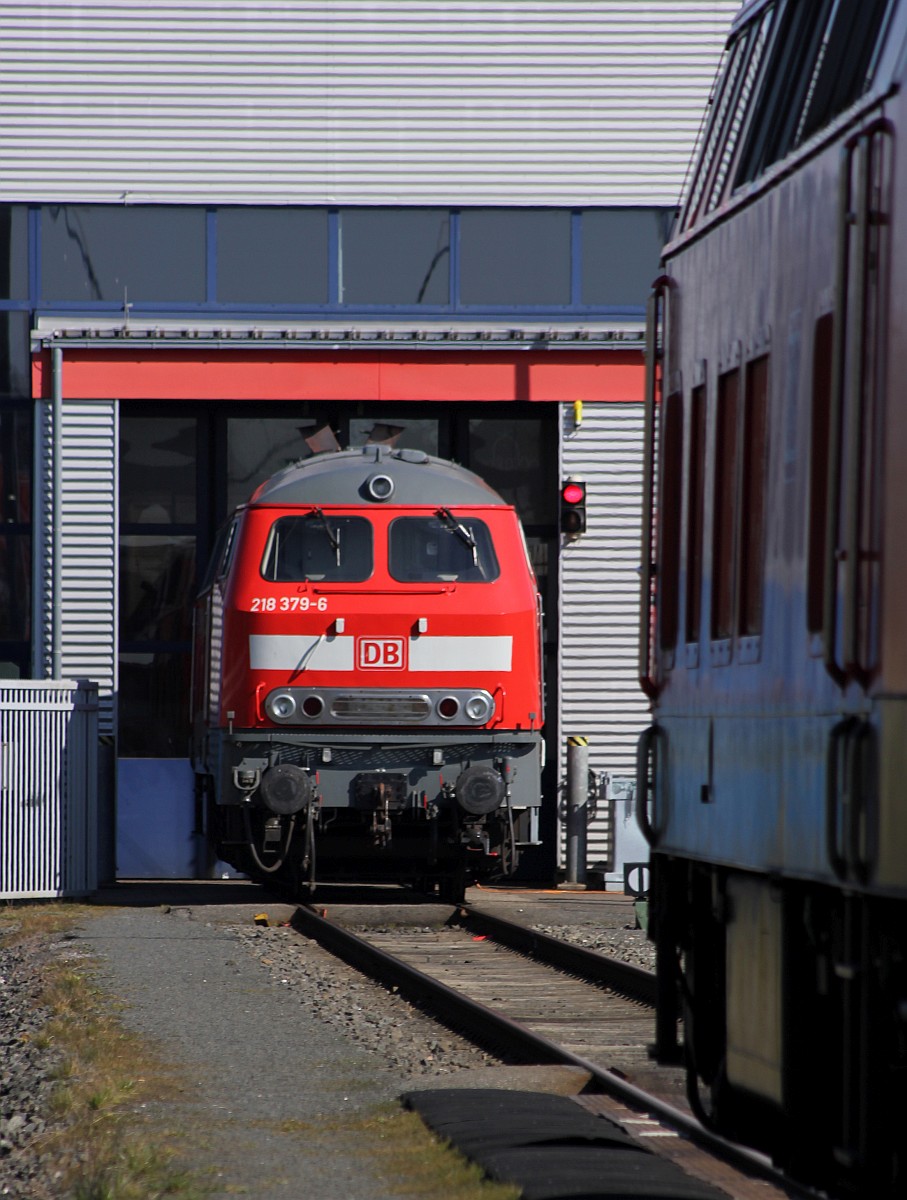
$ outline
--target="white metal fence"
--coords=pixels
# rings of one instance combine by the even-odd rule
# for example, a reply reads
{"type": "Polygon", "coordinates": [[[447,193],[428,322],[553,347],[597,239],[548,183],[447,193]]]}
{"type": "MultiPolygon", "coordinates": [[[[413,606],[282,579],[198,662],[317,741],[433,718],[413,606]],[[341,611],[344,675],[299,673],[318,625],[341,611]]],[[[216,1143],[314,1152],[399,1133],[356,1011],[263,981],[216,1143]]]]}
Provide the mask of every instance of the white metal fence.
{"type": "Polygon", "coordinates": [[[0,687],[0,899],[69,897],[90,893],[97,887],[98,684],[87,681],[3,681],[0,687]]]}

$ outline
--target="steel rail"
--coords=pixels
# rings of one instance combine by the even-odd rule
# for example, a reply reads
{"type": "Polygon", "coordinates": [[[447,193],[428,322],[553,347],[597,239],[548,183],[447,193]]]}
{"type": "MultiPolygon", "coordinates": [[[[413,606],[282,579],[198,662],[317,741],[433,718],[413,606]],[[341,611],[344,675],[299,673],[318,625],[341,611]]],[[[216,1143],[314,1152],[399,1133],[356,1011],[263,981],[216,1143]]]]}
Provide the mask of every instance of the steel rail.
{"type": "Polygon", "coordinates": [[[468,928],[476,927],[488,932],[494,940],[536,960],[576,975],[584,980],[602,984],[621,995],[654,1008],[657,994],[657,980],[654,972],[609,958],[603,953],[573,944],[488,913],[470,905],[461,905],[458,911],[457,922],[468,928]]]}
{"type": "Polygon", "coordinates": [[[393,984],[408,998],[430,998],[435,1006],[434,1015],[498,1054],[503,1047],[529,1064],[570,1064],[586,1071],[602,1091],[634,1109],[653,1116],[717,1158],[740,1170],[787,1190],[789,1195],[814,1200],[818,1194],[793,1182],[776,1169],[765,1156],[724,1139],[706,1129],[695,1118],[620,1078],[613,1072],[567,1050],[532,1030],[437,980],[318,914],[313,907],[300,906],[293,915],[292,926],[362,973],[381,982],[393,984]]]}

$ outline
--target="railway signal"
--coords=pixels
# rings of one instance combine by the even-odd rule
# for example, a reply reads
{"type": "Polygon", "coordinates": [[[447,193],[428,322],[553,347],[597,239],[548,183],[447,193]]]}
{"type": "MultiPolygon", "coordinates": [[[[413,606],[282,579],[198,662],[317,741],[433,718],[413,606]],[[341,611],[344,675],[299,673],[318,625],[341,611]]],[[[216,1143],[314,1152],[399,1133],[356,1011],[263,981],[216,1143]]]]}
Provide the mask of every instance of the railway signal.
{"type": "Polygon", "coordinates": [[[562,482],[560,493],[560,531],[570,537],[577,537],[586,531],[586,486],[585,482],[571,477],[562,482]]]}

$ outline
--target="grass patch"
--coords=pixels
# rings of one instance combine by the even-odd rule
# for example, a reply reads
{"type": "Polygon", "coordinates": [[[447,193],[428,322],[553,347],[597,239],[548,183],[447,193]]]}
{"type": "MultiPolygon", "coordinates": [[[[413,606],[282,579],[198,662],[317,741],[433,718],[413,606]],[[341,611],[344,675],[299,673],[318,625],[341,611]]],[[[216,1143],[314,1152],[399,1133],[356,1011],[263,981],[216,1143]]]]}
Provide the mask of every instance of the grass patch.
{"type": "MultiPolygon", "coordinates": [[[[56,902],[0,907],[0,946],[18,945],[39,957],[45,984],[39,1003],[49,1011],[49,1019],[32,1038],[33,1045],[54,1058],[54,1086],[48,1118],[56,1124],[35,1149],[44,1161],[65,1174],[56,1193],[77,1200],[203,1200],[215,1189],[204,1177],[179,1168],[181,1135],[150,1116],[144,1106],[160,1105],[178,1094],[178,1083],[143,1041],[125,1028],[116,1003],[97,986],[92,962],[86,958],[75,961],[56,951],[48,954],[41,949],[99,911],[89,906],[56,902]]],[[[418,1116],[389,1103],[364,1114],[316,1122],[289,1120],[277,1126],[286,1135],[303,1139],[308,1147],[347,1144],[365,1152],[392,1194],[419,1200],[519,1200],[520,1188],[488,1181],[478,1167],[429,1131],[418,1116]]]]}
{"type": "MultiPolygon", "coordinates": [[[[435,1136],[415,1113],[387,1104],[368,1114],[330,1121],[330,1131],[362,1147],[370,1155],[378,1174],[387,1180],[388,1188],[398,1195],[412,1197],[416,1200],[519,1200],[521,1189],[512,1185],[493,1182],[485,1177],[480,1167],[468,1160],[447,1142],[435,1136]]],[[[321,1122],[283,1121],[279,1127],[284,1133],[301,1135],[313,1143],[325,1136],[325,1127],[321,1122]]]]}
{"type": "Polygon", "coordinates": [[[36,1154],[62,1172],[66,1194],[74,1200],[148,1200],[152,1197],[171,1197],[175,1200],[200,1200],[212,1190],[174,1164],[180,1143],[176,1135],[152,1122],[140,1106],[168,1099],[177,1086],[141,1039],[129,1032],[121,1022],[116,1003],[95,985],[91,960],[82,960],[76,965],[41,948],[97,910],[76,904],[52,903],[0,908],[0,946],[19,946],[38,957],[44,982],[39,1002],[51,1014],[33,1043],[56,1060],[52,1073],[55,1084],[47,1116],[55,1125],[35,1146],[36,1154]]]}

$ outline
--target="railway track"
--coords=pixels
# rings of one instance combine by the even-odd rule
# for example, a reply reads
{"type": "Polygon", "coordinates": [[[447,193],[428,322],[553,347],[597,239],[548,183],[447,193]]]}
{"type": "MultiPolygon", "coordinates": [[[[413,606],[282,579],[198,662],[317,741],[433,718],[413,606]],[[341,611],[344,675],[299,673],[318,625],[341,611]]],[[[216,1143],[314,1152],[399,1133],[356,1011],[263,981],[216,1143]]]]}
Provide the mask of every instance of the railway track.
{"type": "Polygon", "coordinates": [[[430,921],[418,907],[384,925],[371,918],[366,929],[353,917],[352,928],[312,906],[298,909],[294,927],[360,971],[392,987],[506,1062],[563,1063],[581,1067],[590,1076],[590,1085],[578,1101],[585,1109],[610,1118],[694,1175],[725,1189],[736,1200],[761,1200],[814,1195],[785,1181],[762,1156],[713,1136],[700,1125],[687,1107],[682,1068],[656,1066],[647,1053],[653,1037],[654,974],[534,931],[471,906],[462,906],[430,921]]]}

